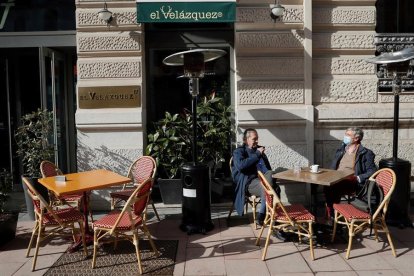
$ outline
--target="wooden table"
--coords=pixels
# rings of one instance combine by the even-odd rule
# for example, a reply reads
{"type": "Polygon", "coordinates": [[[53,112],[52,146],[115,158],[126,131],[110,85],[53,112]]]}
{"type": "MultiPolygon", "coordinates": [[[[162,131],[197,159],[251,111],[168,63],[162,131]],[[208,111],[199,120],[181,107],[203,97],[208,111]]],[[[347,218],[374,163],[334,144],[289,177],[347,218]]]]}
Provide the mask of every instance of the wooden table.
{"type": "MultiPolygon", "coordinates": [[[[87,243],[93,241],[93,234],[88,225],[88,200],[87,191],[96,190],[116,185],[119,185],[131,182],[130,178],[123,176],[111,171],[100,169],[101,170],[96,170],[74,173],[62,175],[66,177],[66,181],[57,181],[55,176],[38,179],[38,182],[53,192],[58,196],[83,192],[84,196],[83,205],[83,212],[85,224],[85,232],[87,243]]],[[[69,251],[73,251],[81,245],[81,243],[74,245],[69,251]]]]}
{"type": "Polygon", "coordinates": [[[354,174],[352,170],[346,171],[341,171],[329,169],[320,168],[319,173],[311,173],[309,168],[302,168],[300,172],[295,172],[291,169],[281,172],[274,174],[273,178],[293,181],[300,182],[329,186],[333,185],[346,178],[354,174]]]}
{"type": "MultiPolygon", "coordinates": [[[[331,186],[350,176],[354,174],[353,170],[342,171],[320,168],[318,173],[311,173],[308,167],[304,167],[306,168],[301,168],[301,172],[296,172],[292,169],[287,170],[279,173],[273,174],[273,178],[291,181],[307,183],[320,185],[327,186],[331,186]]],[[[310,208],[315,214],[315,210],[312,210],[312,197],[316,197],[316,193],[312,188],[314,186],[311,186],[311,192],[310,208]]]]}

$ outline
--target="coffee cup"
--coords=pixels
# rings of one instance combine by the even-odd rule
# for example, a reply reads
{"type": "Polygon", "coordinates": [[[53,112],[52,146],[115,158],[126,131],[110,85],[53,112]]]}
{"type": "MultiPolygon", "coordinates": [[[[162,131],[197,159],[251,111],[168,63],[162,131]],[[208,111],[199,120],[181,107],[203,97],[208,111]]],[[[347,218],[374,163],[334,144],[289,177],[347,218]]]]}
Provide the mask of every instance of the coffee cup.
{"type": "Polygon", "coordinates": [[[319,165],[315,164],[310,166],[310,171],[313,173],[318,173],[319,171],[319,165]]]}

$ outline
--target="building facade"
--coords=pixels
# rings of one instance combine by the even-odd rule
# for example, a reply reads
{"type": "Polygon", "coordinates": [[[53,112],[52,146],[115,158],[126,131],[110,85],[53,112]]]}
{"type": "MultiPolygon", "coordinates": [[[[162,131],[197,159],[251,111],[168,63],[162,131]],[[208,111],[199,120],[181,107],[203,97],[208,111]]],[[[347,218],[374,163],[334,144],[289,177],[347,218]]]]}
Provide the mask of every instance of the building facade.
{"type": "MultiPolygon", "coordinates": [[[[76,40],[71,47],[76,47],[76,87],[74,98],[76,165],[79,171],[105,167],[125,175],[129,163],[145,151],[147,128],[163,109],[156,109],[169,101],[171,107],[179,102],[188,102],[189,93],[178,94],[178,90],[186,90],[186,83],[171,89],[177,73],[160,65],[163,58],[172,53],[187,49],[204,47],[223,49],[228,53],[223,61],[214,65],[217,76],[223,76],[220,86],[233,107],[238,141],[243,130],[248,127],[258,128],[261,142],[265,147],[273,168],[291,168],[295,165],[307,166],[313,162],[328,168],[334,151],[340,144],[346,128],[350,126],[362,127],[365,131],[364,145],[376,152],[376,161],[392,156],[393,95],[379,93],[375,66],[364,60],[376,54],[376,43],[387,43],[376,32],[379,0],[283,0],[279,2],[286,8],[283,16],[277,19],[271,18],[269,5],[275,3],[271,0],[237,0],[235,23],[205,24],[137,23],[137,4],[135,0],[106,1],[107,9],[112,12],[112,19],[108,24],[97,15],[104,7],[104,1],[76,0],[76,40]]],[[[407,90],[400,98],[399,157],[414,162],[413,96],[407,90]]],[[[307,201],[311,192],[304,184],[283,188],[287,201],[307,201]]],[[[94,192],[92,204],[97,208],[109,207],[102,198],[108,198],[108,191],[94,192]]],[[[409,35],[405,35],[406,43],[410,43],[409,35]]],[[[217,90],[210,87],[205,90],[217,90]]],[[[396,40],[391,37],[388,42],[396,40]]]]}

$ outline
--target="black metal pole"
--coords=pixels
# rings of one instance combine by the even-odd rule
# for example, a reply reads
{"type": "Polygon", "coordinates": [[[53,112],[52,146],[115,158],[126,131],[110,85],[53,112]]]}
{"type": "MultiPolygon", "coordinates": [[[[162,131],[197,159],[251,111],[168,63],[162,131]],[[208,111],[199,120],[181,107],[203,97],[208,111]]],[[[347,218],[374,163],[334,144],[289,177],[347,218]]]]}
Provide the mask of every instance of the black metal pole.
{"type": "Polygon", "coordinates": [[[193,130],[193,138],[192,149],[193,163],[196,164],[197,160],[197,96],[192,96],[192,104],[193,130]]]}
{"type": "Polygon", "coordinates": [[[397,159],[398,155],[398,139],[399,119],[399,93],[394,93],[394,113],[393,132],[393,158],[396,159],[397,159]]]}

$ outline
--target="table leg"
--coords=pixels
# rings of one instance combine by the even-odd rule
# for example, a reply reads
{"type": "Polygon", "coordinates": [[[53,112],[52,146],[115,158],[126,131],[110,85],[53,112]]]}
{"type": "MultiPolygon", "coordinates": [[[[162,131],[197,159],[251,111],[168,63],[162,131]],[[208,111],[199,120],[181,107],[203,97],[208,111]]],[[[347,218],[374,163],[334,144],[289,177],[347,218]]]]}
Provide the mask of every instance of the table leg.
{"type": "MultiPolygon", "coordinates": [[[[83,193],[83,208],[84,224],[85,236],[86,244],[87,246],[93,244],[93,232],[90,228],[88,223],[88,219],[89,209],[88,211],[89,203],[89,197],[86,191],[84,192],[83,193]]],[[[82,246],[82,239],[80,235],[77,240],[74,244],[69,247],[67,251],[71,253],[79,250],[82,246]]]]}

